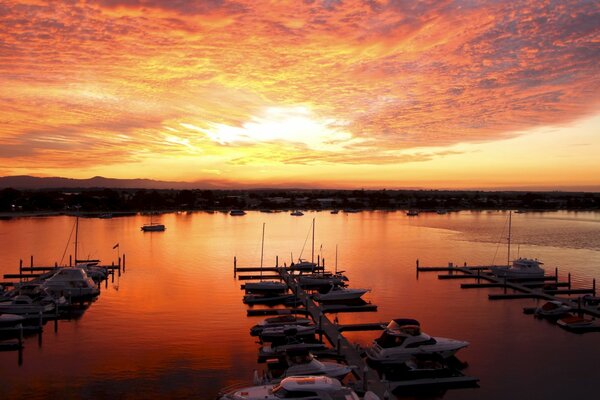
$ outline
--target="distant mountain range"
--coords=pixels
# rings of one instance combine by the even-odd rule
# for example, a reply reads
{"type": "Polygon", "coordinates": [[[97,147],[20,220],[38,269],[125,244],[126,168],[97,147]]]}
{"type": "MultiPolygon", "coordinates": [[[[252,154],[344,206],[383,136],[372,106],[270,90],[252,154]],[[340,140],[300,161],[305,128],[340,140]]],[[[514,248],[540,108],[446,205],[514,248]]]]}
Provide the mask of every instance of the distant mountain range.
{"type": "Polygon", "coordinates": [[[147,179],[123,179],[107,178],[99,176],[87,179],[77,179],[58,177],[36,177],[25,175],[21,176],[12,176],[0,177],[0,189],[8,188],[21,189],[66,189],[89,188],[139,189],[175,189],[179,190],[186,189],[230,189],[239,187],[238,185],[226,182],[201,181],[195,182],[179,182],[163,181],[147,179]]]}

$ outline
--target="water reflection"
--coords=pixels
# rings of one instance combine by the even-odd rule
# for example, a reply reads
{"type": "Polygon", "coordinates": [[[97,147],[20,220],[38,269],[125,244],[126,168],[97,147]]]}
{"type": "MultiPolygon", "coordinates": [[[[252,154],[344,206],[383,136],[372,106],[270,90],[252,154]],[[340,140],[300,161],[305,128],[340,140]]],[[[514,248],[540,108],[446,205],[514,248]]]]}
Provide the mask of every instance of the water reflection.
{"type": "MultiPolygon", "coordinates": [[[[504,213],[476,213],[422,214],[411,218],[400,212],[308,213],[301,217],[292,217],[285,213],[249,213],[242,217],[200,212],[189,214],[164,214],[155,220],[168,226],[166,232],[140,232],[140,227],[149,219],[144,216],[80,220],[82,255],[107,261],[116,259],[118,250],[127,254],[127,272],[103,287],[101,295],[81,317],[58,321],[58,332],[46,327],[41,348],[34,337],[26,338],[23,365],[19,367],[15,353],[0,353],[0,398],[97,397],[160,398],[213,398],[219,388],[234,383],[249,383],[257,363],[258,346],[248,330],[263,317],[247,317],[239,281],[233,277],[233,255],[237,256],[239,265],[260,265],[262,222],[266,222],[264,265],[274,265],[278,255],[281,264],[299,256],[313,217],[316,217],[316,250],[330,268],[334,266],[336,244],[339,268],[346,271],[352,287],[373,289],[363,297],[378,305],[378,313],[337,314],[340,323],[388,321],[400,317],[417,318],[429,334],[467,340],[472,344],[461,352],[461,359],[468,362],[467,374],[481,378],[481,389],[450,391],[443,398],[482,398],[493,399],[566,396],[585,397],[588,385],[596,381],[594,349],[598,349],[597,334],[577,336],[521,313],[521,307],[534,305],[536,301],[522,300],[491,302],[486,297],[498,289],[462,290],[456,282],[439,281],[435,274],[422,274],[415,280],[415,259],[423,265],[446,265],[450,260],[456,263],[485,264],[492,262],[506,217],[504,213]]],[[[514,238],[522,243],[520,254],[545,260],[547,268],[560,267],[561,275],[571,271],[587,287],[593,277],[600,278],[600,228],[598,213],[566,213],[515,215],[514,238]]],[[[20,259],[35,255],[35,264],[52,264],[62,258],[73,223],[73,217],[53,217],[0,220],[0,273],[15,273],[20,259]]],[[[347,332],[348,338],[367,346],[379,332],[347,332]]]]}

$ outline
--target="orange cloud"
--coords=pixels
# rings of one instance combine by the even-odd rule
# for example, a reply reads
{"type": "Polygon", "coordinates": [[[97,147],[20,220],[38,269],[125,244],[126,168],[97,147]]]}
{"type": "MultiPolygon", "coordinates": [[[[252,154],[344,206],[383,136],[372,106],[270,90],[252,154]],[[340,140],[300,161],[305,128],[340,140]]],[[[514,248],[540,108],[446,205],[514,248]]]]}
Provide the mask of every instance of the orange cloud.
{"type": "MultiPolygon", "coordinates": [[[[502,140],[540,126],[563,125],[600,112],[599,4],[583,1],[556,3],[505,2],[486,4],[445,1],[213,1],[106,0],[72,2],[5,1],[0,6],[0,146],[0,168],[5,172],[72,173],[76,167],[80,173],[109,166],[121,176],[143,172],[152,159],[173,160],[196,156],[199,170],[235,170],[237,165],[302,165],[318,163],[335,165],[424,163],[463,152],[451,146],[502,140]],[[305,125],[310,132],[302,133],[292,113],[299,108],[307,110],[312,122],[305,125]],[[287,110],[288,120],[264,120],[268,109],[287,110]],[[223,132],[236,133],[243,141],[222,141],[223,132]],[[128,169],[118,172],[117,164],[128,163],[128,169]]],[[[173,170],[168,178],[190,175],[189,171],[173,170]]]]}

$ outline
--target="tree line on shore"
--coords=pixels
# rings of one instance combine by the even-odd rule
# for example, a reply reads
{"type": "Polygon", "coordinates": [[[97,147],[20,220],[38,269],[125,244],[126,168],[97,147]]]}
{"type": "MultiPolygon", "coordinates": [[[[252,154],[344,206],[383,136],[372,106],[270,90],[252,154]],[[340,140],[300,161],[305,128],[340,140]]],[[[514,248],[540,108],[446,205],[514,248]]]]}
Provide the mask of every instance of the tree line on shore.
{"type": "Polygon", "coordinates": [[[462,209],[583,210],[600,210],[600,193],[558,192],[515,192],[416,190],[270,190],[177,190],[117,189],[19,190],[8,188],[0,191],[0,212],[70,211],[77,208],[89,212],[172,210],[218,210],[241,209],[274,210],[307,209],[345,209],[349,210],[378,209],[455,210],[462,209]]]}

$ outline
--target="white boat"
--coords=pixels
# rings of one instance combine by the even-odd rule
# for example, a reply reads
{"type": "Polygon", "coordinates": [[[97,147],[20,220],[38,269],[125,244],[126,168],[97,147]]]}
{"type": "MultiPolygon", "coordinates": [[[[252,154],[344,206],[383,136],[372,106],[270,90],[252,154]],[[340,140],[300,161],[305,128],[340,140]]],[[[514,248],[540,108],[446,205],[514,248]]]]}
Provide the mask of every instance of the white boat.
{"type": "Polygon", "coordinates": [[[439,337],[432,337],[421,331],[419,322],[413,319],[394,319],[388,325],[380,337],[374,341],[370,347],[366,349],[366,354],[369,360],[373,362],[385,364],[392,364],[403,363],[411,359],[412,356],[419,354],[438,354],[444,358],[448,358],[452,356],[459,350],[469,345],[469,342],[439,337]]]}
{"type": "Polygon", "coordinates": [[[563,315],[567,313],[571,310],[571,307],[559,301],[549,301],[544,304],[535,310],[535,315],[541,317],[558,317],[563,315]]]}
{"type": "Polygon", "coordinates": [[[58,296],[64,296],[67,298],[74,299],[92,297],[98,296],[100,292],[98,286],[86,273],[82,268],[72,267],[61,268],[52,276],[44,281],[42,285],[49,293],[58,296]]]}
{"type": "Polygon", "coordinates": [[[284,325],[263,329],[259,336],[262,341],[269,342],[285,339],[286,337],[313,336],[316,331],[316,327],[313,325],[301,325],[291,324],[289,325],[284,325]]]}
{"type": "Polygon", "coordinates": [[[491,267],[492,273],[498,277],[511,279],[543,278],[545,273],[544,269],[540,267],[543,263],[537,259],[519,258],[510,262],[511,235],[512,227],[512,212],[509,212],[508,223],[508,236],[507,243],[508,249],[507,266],[501,266],[491,267]]]}
{"type": "Polygon", "coordinates": [[[318,375],[327,376],[327,377],[341,379],[350,373],[353,369],[349,366],[333,362],[322,362],[316,359],[311,353],[302,351],[298,352],[292,351],[287,354],[286,360],[288,367],[282,377],[310,375],[314,376],[318,375]]]}
{"type": "Polygon", "coordinates": [[[304,213],[298,210],[296,210],[289,214],[292,216],[303,216],[304,214],[304,213]]]}
{"type": "Polygon", "coordinates": [[[508,266],[499,266],[491,267],[492,273],[498,277],[505,277],[510,279],[529,278],[543,278],[545,273],[544,269],[540,267],[543,263],[536,259],[519,258],[512,261],[512,265],[508,266]]]}
{"type": "Polygon", "coordinates": [[[356,289],[348,288],[337,286],[332,286],[328,292],[324,293],[318,293],[312,296],[317,302],[337,301],[356,300],[361,298],[364,294],[371,290],[369,289],[356,289]]]}
{"type": "Polygon", "coordinates": [[[282,315],[268,318],[255,325],[251,329],[251,336],[257,336],[265,329],[283,325],[288,325],[292,324],[297,325],[309,325],[311,322],[311,320],[307,318],[299,317],[292,315],[282,315]]]}
{"type": "Polygon", "coordinates": [[[231,215],[229,216],[241,216],[246,215],[246,212],[243,210],[231,210],[229,214],[231,215]]]}
{"type": "MultiPolygon", "coordinates": [[[[358,395],[352,390],[341,385],[338,380],[324,376],[308,376],[304,377],[287,377],[277,384],[247,387],[243,388],[219,395],[219,400],[279,400],[289,398],[311,400],[321,399],[326,400],[342,399],[347,400],[359,400],[358,395]]],[[[369,397],[374,399],[377,397],[369,397]]]]}

